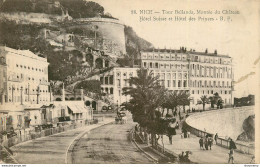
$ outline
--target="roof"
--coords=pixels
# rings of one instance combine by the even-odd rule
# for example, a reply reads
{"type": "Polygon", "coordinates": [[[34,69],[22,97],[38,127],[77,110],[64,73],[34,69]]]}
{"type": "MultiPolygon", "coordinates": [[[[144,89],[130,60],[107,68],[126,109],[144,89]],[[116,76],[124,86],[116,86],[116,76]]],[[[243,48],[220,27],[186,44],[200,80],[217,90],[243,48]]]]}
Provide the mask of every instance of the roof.
{"type": "Polygon", "coordinates": [[[4,46],[0,46],[0,50],[2,50],[12,53],[27,57],[41,61],[43,61],[47,63],[48,63],[46,58],[40,57],[29,50],[18,50],[4,46]]]}
{"type": "Polygon", "coordinates": [[[84,113],[82,112],[86,110],[86,109],[78,105],[72,105],[68,104],[68,108],[75,114],[76,113],[84,113]]]}
{"type": "Polygon", "coordinates": [[[226,55],[217,54],[213,53],[207,53],[203,52],[189,51],[178,50],[170,49],[160,49],[151,48],[141,51],[144,52],[157,52],[172,53],[184,53],[189,54],[200,55],[209,56],[213,56],[222,57],[231,58],[230,56],[226,55]]]}

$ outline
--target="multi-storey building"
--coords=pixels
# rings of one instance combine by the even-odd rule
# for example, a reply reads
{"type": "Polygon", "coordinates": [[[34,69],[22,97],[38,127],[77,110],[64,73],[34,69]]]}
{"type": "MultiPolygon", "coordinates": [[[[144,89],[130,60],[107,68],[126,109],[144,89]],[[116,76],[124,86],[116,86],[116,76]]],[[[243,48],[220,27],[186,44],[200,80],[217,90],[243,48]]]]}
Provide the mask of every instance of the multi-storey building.
{"type": "Polygon", "coordinates": [[[49,87],[48,76],[48,63],[46,58],[40,57],[28,50],[17,50],[2,46],[0,48],[0,59],[7,65],[1,65],[1,72],[3,72],[2,76],[7,79],[1,79],[0,83],[1,87],[4,87],[4,91],[0,93],[5,97],[5,102],[10,103],[21,103],[19,104],[28,103],[36,104],[39,103],[45,103],[50,101],[49,87]]]}
{"type": "Polygon", "coordinates": [[[132,77],[136,77],[137,75],[137,69],[139,68],[121,67],[114,67],[113,69],[107,72],[100,75],[101,87],[101,91],[106,94],[110,101],[115,104],[119,104],[119,105],[130,100],[130,96],[126,96],[122,94],[123,92],[123,88],[131,86],[129,83],[129,79],[132,77]]]}
{"type": "Polygon", "coordinates": [[[1,122],[2,126],[0,129],[2,131],[8,131],[12,130],[16,131],[19,136],[26,132],[24,130],[29,128],[29,124],[34,126],[46,123],[45,118],[46,114],[41,107],[44,104],[49,105],[50,101],[49,85],[48,78],[48,63],[46,58],[39,57],[28,50],[18,50],[3,46],[0,46],[0,58],[1,62],[0,69],[0,89],[1,87],[0,95],[1,99],[0,110],[1,122]]]}
{"type": "Polygon", "coordinates": [[[141,51],[141,66],[148,69],[153,71],[155,75],[159,75],[163,85],[170,90],[181,91],[188,91],[191,95],[191,105],[195,107],[201,99],[199,98],[203,95],[207,95],[207,97],[213,96],[213,94],[217,92],[220,95],[224,102],[224,105],[232,105],[232,83],[233,79],[232,62],[232,58],[226,55],[219,55],[216,50],[215,53],[207,53],[207,50],[204,52],[187,51],[183,49],[179,50],[161,49],[154,49],[152,50],[141,51]]]}

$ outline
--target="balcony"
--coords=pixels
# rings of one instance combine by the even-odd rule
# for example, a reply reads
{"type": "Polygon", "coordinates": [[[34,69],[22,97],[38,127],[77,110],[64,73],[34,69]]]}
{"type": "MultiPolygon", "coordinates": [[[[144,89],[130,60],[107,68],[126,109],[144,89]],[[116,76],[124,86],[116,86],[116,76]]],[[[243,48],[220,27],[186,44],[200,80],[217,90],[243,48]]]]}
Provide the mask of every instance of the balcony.
{"type": "Polygon", "coordinates": [[[40,83],[38,84],[48,86],[50,85],[50,82],[44,81],[40,81],[40,83]]]}
{"type": "Polygon", "coordinates": [[[13,77],[12,79],[11,77],[7,79],[9,80],[7,81],[16,82],[23,82],[24,80],[25,79],[17,78],[13,77]]]}

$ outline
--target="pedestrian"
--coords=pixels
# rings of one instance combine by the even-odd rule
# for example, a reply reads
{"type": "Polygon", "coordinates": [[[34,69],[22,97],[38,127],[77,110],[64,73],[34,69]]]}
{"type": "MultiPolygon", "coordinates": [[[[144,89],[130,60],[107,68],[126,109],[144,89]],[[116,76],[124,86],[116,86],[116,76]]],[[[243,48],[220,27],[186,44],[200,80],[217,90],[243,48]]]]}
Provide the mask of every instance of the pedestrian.
{"type": "Polygon", "coordinates": [[[235,143],[230,137],[229,147],[230,151],[232,148],[233,150],[237,148],[235,143]]]}
{"type": "Polygon", "coordinates": [[[203,138],[202,137],[199,139],[200,149],[202,148],[204,151],[203,142],[203,138]]]}
{"type": "Polygon", "coordinates": [[[204,145],[206,150],[208,150],[208,141],[206,137],[204,137],[204,145]]]}
{"type": "Polygon", "coordinates": [[[216,143],[217,146],[218,133],[216,133],[214,138],[216,143]]]}
{"type": "Polygon", "coordinates": [[[179,128],[179,124],[177,120],[176,127],[178,130],[179,128]]]}
{"type": "Polygon", "coordinates": [[[232,164],[234,164],[234,150],[232,149],[230,149],[228,162],[229,164],[231,160],[232,164]]]}
{"type": "Polygon", "coordinates": [[[187,138],[190,138],[190,133],[191,132],[187,131],[187,138]]]}
{"type": "Polygon", "coordinates": [[[211,136],[208,138],[208,144],[211,151],[211,147],[213,143],[213,140],[211,136]]]}
{"type": "Polygon", "coordinates": [[[184,133],[182,131],[181,136],[182,139],[184,137],[184,133]]]}

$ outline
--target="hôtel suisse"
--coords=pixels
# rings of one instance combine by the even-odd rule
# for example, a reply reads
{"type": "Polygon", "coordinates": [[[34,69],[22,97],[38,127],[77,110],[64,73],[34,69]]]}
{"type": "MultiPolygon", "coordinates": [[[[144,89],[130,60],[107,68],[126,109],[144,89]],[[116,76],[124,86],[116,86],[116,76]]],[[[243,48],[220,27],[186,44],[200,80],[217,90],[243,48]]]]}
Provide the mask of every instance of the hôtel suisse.
{"type": "Polygon", "coordinates": [[[148,69],[153,71],[154,75],[159,75],[161,82],[167,89],[177,91],[186,91],[190,93],[191,101],[191,106],[196,106],[202,95],[206,95],[208,97],[213,96],[213,94],[217,92],[221,97],[224,102],[224,105],[232,105],[232,83],[233,79],[232,62],[232,58],[226,55],[219,55],[215,49],[215,53],[208,53],[208,51],[202,52],[196,52],[193,50],[187,51],[183,47],[179,50],[163,49],[154,49],[143,51],[141,53],[141,66],[148,69]]]}

